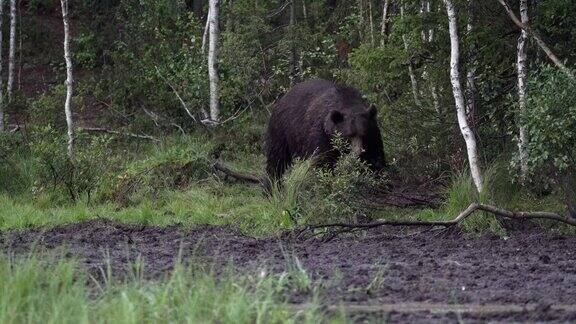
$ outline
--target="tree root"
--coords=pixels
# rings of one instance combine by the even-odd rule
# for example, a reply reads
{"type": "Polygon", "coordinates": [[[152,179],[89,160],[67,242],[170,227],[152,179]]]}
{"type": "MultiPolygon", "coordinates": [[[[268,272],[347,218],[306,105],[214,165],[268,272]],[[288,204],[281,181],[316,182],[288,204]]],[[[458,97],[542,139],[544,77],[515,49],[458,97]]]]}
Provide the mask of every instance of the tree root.
{"type": "Polygon", "coordinates": [[[307,227],[308,230],[335,228],[347,230],[354,230],[367,229],[385,226],[432,226],[451,227],[460,223],[472,215],[475,211],[479,210],[491,213],[498,216],[514,219],[545,219],[552,220],[574,226],[576,226],[576,219],[559,214],[550,212],[514,212],[502,209],[491,205],[473,203],[454,219],[446,221],[428,221],[390,220],[392,221],[384,220],[361,224],[341,223],[337,223],[314,225],[307,227]]]}

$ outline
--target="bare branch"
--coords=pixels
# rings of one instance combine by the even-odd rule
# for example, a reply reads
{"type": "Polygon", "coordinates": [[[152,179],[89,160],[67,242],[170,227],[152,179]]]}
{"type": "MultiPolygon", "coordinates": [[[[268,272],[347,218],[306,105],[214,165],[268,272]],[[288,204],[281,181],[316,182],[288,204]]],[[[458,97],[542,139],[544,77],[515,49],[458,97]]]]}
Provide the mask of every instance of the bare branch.
{"type": "Polygon", "coordinates": [[[229,167],[222,163],[216,160],[213,165],[214,169],[221,172],[238,180],[249,183],[257,184],[261,185],[265,183],[265,179],[264,177],[252,174],[238,172],[233,170],[229,167]]]}
{"type": "Polygon", "coordinates": [[[158,67],[156,65],[155,68],[158,74],[172,90],[180,102],[183,108],[189,116],[190,117],[196,122],[197,121],[193,114],[191,112],[188,106],[181,96],[179,94],[175,87],[162,75],[158,67]]]}
{"type": "Polygon", "coordinates": [[[150,140],[154,142],[162,142],[159,139],[150,135],[142,134],[137,134],[129,132],[125,132],[97,127],[81,127],[77,130],[81,131],[92,132],[98,132],[111,134],[124,136],[131,137],[139,139],[150,140]]]}
{"type": "Polygon", "coordinates": [[[488,212],[498,216],[514,219],[519,219],[523,220],[530,219],[546,219],[564,223],[569,225],[576,226],[576,219],[564,216],[556,213],[548,212],[515,212],[502,209],[491,205],[473,203],[455,218],[447,221],[433,221],[387,220],[382,220],[374,222],[361,224],[341,223],[335,223],[310,226],[309,229],[334,228],[353,228],[366,229],[384,226],[432,226],[451,227],[459,224],[478,210],[488,212]]]}

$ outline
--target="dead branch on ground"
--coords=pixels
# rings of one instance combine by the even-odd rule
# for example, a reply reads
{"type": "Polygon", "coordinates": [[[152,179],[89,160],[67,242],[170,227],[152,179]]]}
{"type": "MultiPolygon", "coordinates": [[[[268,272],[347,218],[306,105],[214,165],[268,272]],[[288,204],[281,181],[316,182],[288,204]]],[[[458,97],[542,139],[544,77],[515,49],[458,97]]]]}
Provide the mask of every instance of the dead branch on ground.
{"type": "Polygon", "coordinates": [[[216,160],[213,165],[214,169],[223,173],[233,178],[244,182],[261,185],[265,183],[265,178],[254,174],[244,173],[232,170],[232,169],[221,162],[216,160]]]}
{"type": "Polygon", "coordinates": [[[150,135],[142,134],[138,134],[113,130],[99,127],[80,127],[78,131],[95,132],[105,133],[124,136],[129,137],[131,137],[139,139],[150,140],[154,142],[161,142],[161,140],[157,138],[150,135]]]}
{"type": "Polygon", "coordinates": [[[430,226],[451,227],[459,224],[479,210],[491,213],[498,216],[514,219],[519,219],[523,220],[530,219],[546,219],[564,223],[569,225],[576,226],[576,219],[552,212],[513,212],[490,205],[473,203],[455,218],[447,221],[428,221],[392,220],[383,220],[367,223],[356,224],[348,223],[337,223],[314,225],[307,228],[311,230],[318,229],[338,228],[343,229],[367,229],[385,226],[430,226]]]}

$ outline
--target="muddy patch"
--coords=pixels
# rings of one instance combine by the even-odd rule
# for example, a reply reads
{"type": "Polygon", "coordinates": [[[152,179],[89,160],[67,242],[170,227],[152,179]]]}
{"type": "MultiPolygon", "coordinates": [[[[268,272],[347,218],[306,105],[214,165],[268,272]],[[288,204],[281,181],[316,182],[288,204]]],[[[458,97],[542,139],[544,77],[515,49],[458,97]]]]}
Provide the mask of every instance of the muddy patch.
{"type": "MultiPolygon", "coordinates": [[[[361,305],[355,309],[350,306],[350,312],[354,319],[387,318],[394,322],[493,321],[576,321],[576,259],[576,236],[555,234],[534,227],[505,239],[490,235],[475,238],[452,232],[409,234],[408,230],[374,230],[359,236],[342,236],[325,243],[321,239],[299,240],[287,236],[256,239],[243,235],[229,227],[205,226],[189,229],[177,226],[163,227],[127,225],[105,220],[95,220],[47,229],[28,229],[0,233],[0,245],[6,253],[20,254],[35,250],[62,251],[63,255],[77,257],[88,270],[96,275],[109,265],[115,273],[122,273],[130,263],[139,259],[144,262],[147,275],[154,277],[170,271],[177,259],[208,265],[216,272],[231,266],[243,272],[260,271],[283,272],[298,262],[313,279],[323,282],[322,300],[327,305],[361,305]],[[480,310],[490,309],[490,305],[511,307],[489,312],[469,310],[475,305],[480,310]],[[418,305],[425,308],[403,309],[402,305],[418,305]],[[397,309],[389,309],[387,305],[399,305],[397,309]]],[[[306,303],[306,296],[287,296],[295,303],[306,303]]]]}

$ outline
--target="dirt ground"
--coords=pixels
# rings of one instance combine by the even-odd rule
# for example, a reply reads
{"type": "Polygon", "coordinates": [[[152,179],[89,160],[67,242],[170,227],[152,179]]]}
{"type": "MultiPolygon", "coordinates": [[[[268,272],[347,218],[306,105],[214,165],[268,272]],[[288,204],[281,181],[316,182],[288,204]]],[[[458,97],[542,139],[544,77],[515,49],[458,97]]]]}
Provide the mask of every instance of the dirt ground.
{"type": "MultiPolygon", "coordinates": [[[[512,233],[508,238],[487,235],[475,238],[451,231],[417,232],[413,229],[379,229],[370,231],[360,236],[339,236],[327,242],[319,238],[305,240],[297,239],[293,235],[256,239],[243,235],[228,227],[204,226],[193,229],[185,229],[179,226],[163,227],[127,225],[105,220],[95,220],[87,222],[47,229],[30,229],[0,233],[0,245],[5,252],[19,254],[32,250],[65,251],[65,255],[80,258],[90,272],[96,274],[109,262],[116,272],[122,272],[130,262],[141,257],[150,276],[157,276],[170,270],[179,254],[186,260],[213,266],[216,272],[232,265],[244,273],[263,270],[281,272],[294,265],[296,258],[312,277],[322,283],[321,300],[328,310],[344,305],[356,321],[387,319],[392,322],[533,322],[576,322],[576,236],[556,234],[533,227],[512,233]]],[[[305,308],[308,296],[294,292],[288,298],[295,308],[305,308]]]]}

